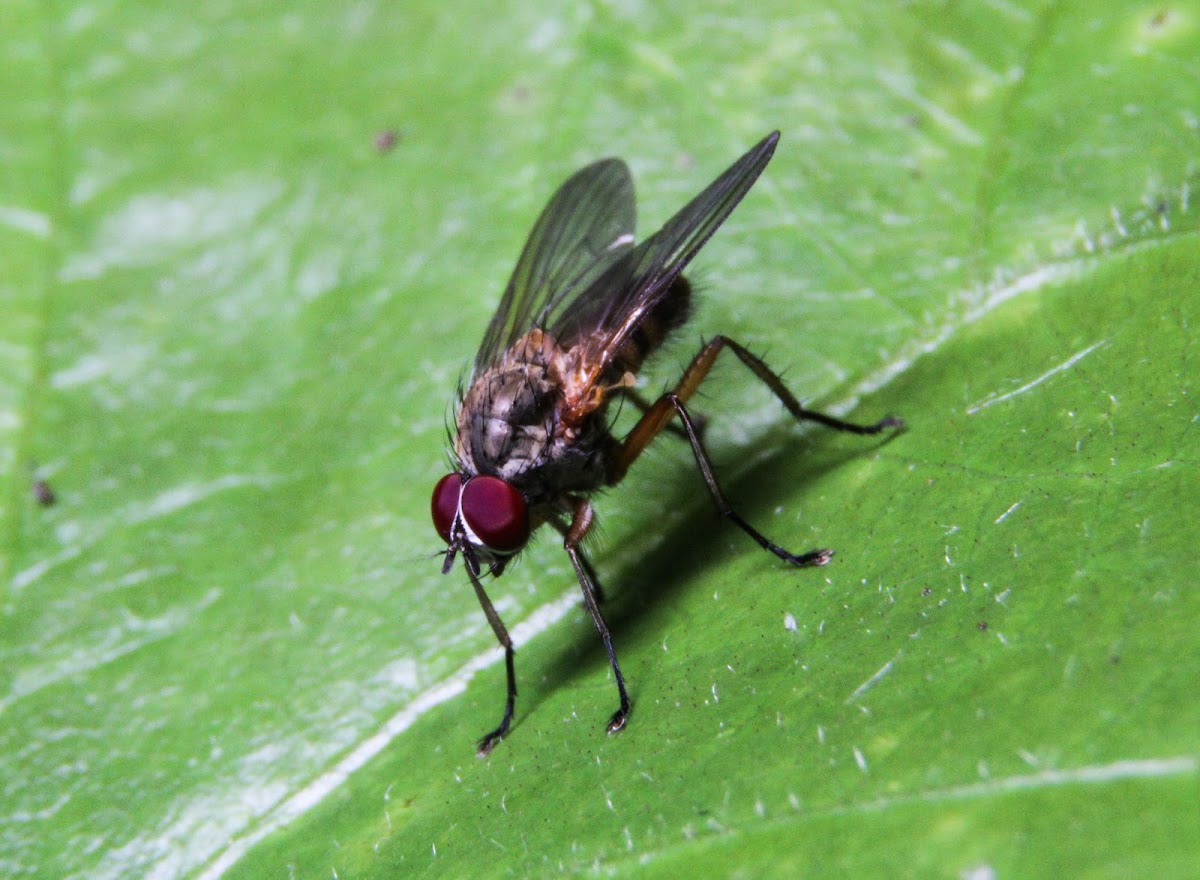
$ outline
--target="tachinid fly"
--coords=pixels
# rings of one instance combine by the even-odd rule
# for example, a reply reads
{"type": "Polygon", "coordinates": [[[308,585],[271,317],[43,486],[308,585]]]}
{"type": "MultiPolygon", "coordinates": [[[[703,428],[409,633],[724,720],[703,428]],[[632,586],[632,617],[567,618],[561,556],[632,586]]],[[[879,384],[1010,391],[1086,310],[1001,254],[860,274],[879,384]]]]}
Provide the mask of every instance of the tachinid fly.
{"type": "Polygon", "coordinates": [[[631,705],[608,630],[598,606],[602,593],[581,545],[595,518],[588,494],[619,482],[646,447],[677,416],[717,509],[768,551],[796,566],[825,565],[833,553],[825,548],[794,555],[766,538],[733,511],[716,480],[696,422],[686,405],[723,349],[729,349],[772,391],[794,417],[859,434],[874,434],[903,422],[890,417],[871,425],[855,425],[804,408],[763,361],[728,337],[717,336],[701,348],[674,389],[649,404],[634,392],[635,377],[646,358],[690,316],[691,287],[680,273],[743,198],[772,157],[780,133],[774,132],[752,148],[646,241],[634,244],[635,200],[629,169],[613,157],[582,168],[559,188],[535,224],[477,354],[465,392],[460,388],[453,449],[454,471],[438,481],[432,496],[432,518],[439,534],[448,544],[442,572],[449,573],[459,552],[483,610],[506,655],[507,699],[500,725],[479,740],[479,755],[484,756],[508,733],[516,694],[513,642],[481,583],[484,572],[499,576],[537,528],[548,523],[560,533],[611,664],[620,702],[606,728],[612,734],[626,726],[631,705]],[[623,440],[612,436],[609,405],[625,397],[643,413],[623,440]]]}

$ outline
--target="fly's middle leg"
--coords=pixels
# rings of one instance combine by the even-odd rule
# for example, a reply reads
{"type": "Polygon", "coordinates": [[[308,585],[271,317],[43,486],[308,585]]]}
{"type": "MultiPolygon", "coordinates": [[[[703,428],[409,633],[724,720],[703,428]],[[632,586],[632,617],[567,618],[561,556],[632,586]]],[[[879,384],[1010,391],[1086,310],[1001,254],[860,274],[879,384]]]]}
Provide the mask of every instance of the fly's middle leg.
{"type": "MultiPolygon", "coordinates": [[[[650,410],[652,403],[634,389],[622,389],[621,394],[631,402],[643,415],[650,410]]],[[[687,439],[687,433],[682,427],[670,421],[663,429],[681,439],[687,439]]],[[[705,416],[693,413],[691,417],[699,435],[703,437],[707,423],[705,416]]]]}
{"type": "MultiPolygon", "coordinates": [[[[586,557],[580,554],[579,558],[586,576],[586,581],[580,585],[590,588],[598,604],[603,604],[606,600],[606,594],[596,572],[591,563],[586,557]]],[[[563,536],[564,540],[568,538],[575,523],[569,524],[560,518],[554,517],[550,521],[554,528],[563,536]]],[[[591,520],[587,519],[586,526],[590,528],[591,520]]],[[[581,539],[576,538],[576,544],[581,539]]]]}
{"type": "Polygon", "coordinates": [[[631,704],[613,646],[610,632],[598,606],[598,593],[591,567],[582,553],[579,546],[593,522],[593,513],[590,503],[585,499],[577,497],[571,524],[564,539],[564,547],[573,565],[582,589],[585,604],[603,642],[616,682],[619,698],[619,707],[609,720],[606,729],[611,735],[625,728],[631,708],[631,704]]]}
{"type": "Polygon", "coordinates": [[[820,549],[796,555],[775,544],[751,526],[732,508],[718,482],[694,420],[686,409],[686,403],[707,376],[721,351],[727,347],[767,386],[796,419],[814,421],[834,429],[864,435],[876,434],[888,428],[904,428],[903,421],[892,416],[869,425],[857,424],[804,408],[773,371],[760,359],[738,343],[724,336],[717,336],[704,346],[688,366],[674,390],[665,394],[652,404],[618,447],[612,460],[609,482],[615,484],[621,480],[635,460],[676,415],[680,418],[705,483],[720,514],[729,519],[763,547],[782,559],[796,566],[825,565],[833,555],[833,550],[820,549]]]}

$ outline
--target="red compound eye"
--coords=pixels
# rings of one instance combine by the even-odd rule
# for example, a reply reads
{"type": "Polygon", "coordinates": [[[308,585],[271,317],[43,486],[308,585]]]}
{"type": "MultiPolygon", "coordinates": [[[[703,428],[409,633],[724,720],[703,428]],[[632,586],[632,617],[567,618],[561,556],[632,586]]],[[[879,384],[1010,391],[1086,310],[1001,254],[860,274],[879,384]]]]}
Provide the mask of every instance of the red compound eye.
{"type": "Polygon", "coordinates": [[[462,491],[462,514],[468,527],[489,550],[504,554],[516,553],[528,542],[530,528],[527,507],[523,496],[515,487],[501,478],[490,476],[480,476],[469,479],[462,491]]]}
{"type": "Polygon", "coordinates": [[[451,473],[440,479],[433,490],[431,505],[432,517],[437,532],[448,544],[451,539],[451,530],[457,513],[462,484],[461,474],[451,473]]]}

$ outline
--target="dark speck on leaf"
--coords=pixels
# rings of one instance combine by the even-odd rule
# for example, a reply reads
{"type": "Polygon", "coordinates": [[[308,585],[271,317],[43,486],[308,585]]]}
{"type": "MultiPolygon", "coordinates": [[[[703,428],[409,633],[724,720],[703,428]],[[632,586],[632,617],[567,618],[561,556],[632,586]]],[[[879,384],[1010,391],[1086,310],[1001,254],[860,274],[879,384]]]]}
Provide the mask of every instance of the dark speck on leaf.
{"type": "Polygon", "coordinates": [[[56,495],[47,481],[43,479],[39,478],[34,480],[32,490],[35,501],[40,505],[44,507],[52,506],[57,500],[56,495]]]}
{"type": "Polygon", "coordinates": [[[374,142],[375,147],[378,152],[383,153],[389,152],[396,146],[400,139],[400,133],[393,129],[387,129],[379,132],[375,135],[374,142]]]}

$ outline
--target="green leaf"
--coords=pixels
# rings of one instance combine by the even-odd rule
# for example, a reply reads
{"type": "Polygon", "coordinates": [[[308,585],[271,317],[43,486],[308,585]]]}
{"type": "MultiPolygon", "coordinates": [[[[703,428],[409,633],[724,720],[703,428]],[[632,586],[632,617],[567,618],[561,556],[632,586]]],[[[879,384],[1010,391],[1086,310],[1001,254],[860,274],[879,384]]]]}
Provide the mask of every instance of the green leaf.
{"type": "Polygon", "coordinates": [[[8,9],[3,68],[0,324],[0,575],[0,873],[8,877],[519,876],[1186,876],[1200,858],[1200,644],[1193,539],[1198,505],[1195,330],[1199,316],[1200,15],[1180,4],[788,4],[751,11],[722,4],[495,6],[133,7],[15,3],[8,9]],[[862,421],[903,414],[910,430],[886,440],[797,428],[736,360],[723,361],[697,401],[724,485],[743,515],[790,549],[837,548],[828,568],[790,571],[714,515],[685,443],[664,436],[619,486],[596,501],[602,533],[589,549],[610,598],[604,607],[635,705],[627,731],[604,735],[616,689],[562,549],[546,534],[488,588],[519,643],[517,717],[511,735],[483,762],[472,747],[503,709],[503,664],[463,575],[442,576],[427,498],[443,469],[448,404],[537,212],[558,183],[587,160],[618,153],[635,172],[644,236],[771,128],[784,136],[764,177],[696,261],[699,314],[648,370],[649,394],[672,383],[704,334],[725,333],[761,352],[811,404],[862,421]],[[56,504],[38,504],[35,478],[54,489],[56,504]]]}

